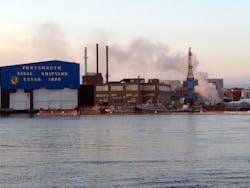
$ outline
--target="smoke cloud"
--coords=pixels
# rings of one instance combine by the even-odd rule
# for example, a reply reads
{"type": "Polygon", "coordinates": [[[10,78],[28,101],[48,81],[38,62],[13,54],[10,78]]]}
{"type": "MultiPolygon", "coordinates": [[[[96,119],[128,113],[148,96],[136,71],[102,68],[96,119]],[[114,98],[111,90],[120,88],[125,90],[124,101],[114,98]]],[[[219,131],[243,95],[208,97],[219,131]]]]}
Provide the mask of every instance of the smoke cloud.
{"type": "MultiPolygon", "coordinates": [[[[185,80],[187,76],[188,68],[187,54],[177,53],[172,53],[169,47],[161,43],[155,43],[145,39],[135,39],[127,48],[123,48],[116,44],[111,47],[110,58],[110,68],[112,75],[112,77],[119,78],[134,77],[139,76],[147,78],[158,78],[161,80],[185,80]]],[[[212,84],[207,82],[207,74],[195,71],[199,63],[198,62],[194,54],[192,61],[194,74],[196,79],[198,79],[199,84],[196,88],[196,91],[208,101],[214,104],[220,102],[219,96],[215,86],[212,84]]]]}
{"type": "Polygon", "coordinates": [[[207,82],[207,73],[197,72],[196,71],[194,75],[196,79],[198,79],[199,84],[195,89],[195,91],[199,93],[205,100],[205,102],[209,102],[211,104],[216,104],[220,102],[221,102],[221,100],[219,96],[217,89],[216,91],[216,86],[214,84],[210,83],[207,82]]]}
{"type": "MultiPolygon", "coordinates": [[[[121,69],[124,77],[129,76],[134,77],[141,74],[142,77],[151,78],[168,79],[179,79],[183,80],[187,73],[187,68],[185,58],[186,58],[184,54],[171,53],[169,47],[160,43],[154,43],[148,40],[144,39],[137,39],[132,41],[128,48],[122,49],[118,44],[111,46],[110,51],[110,57],[112,66],[110,68],[114,77],[121,76],[121,69]]],[[[197,61],[194,61],[194,66],[196,67],[198,63],[197,61]]]]}
{"type": "Polygon", "coordinates": [[[72,59],[72,56],[69,54],[70,50],[70,44],[67,39],[66,35],[58,24],[54,23],[45,23],[38,25],[35,30],[32,39],[31,37],[30,45],[33,49],[33,54],[31,54],[35,57],[37,57],[40,59],[47,59],[45,60],[52,59],[68,59],[66,60],[72,59]]]}
{"type": "Polygon", "coordinates": [[[1,66],[33,62],[38,61],[49,60],[53,59],[72,60],[73,57],[70,54],[70,44],[69,44],[65,34],[61,28],[57,23],[49,22],[48,23],[44,23],[36,25],[33,30],[28,33],[25,38],[19,38],[14,36],[10,36],[7,38],[0,39],[1,44],[0,47],[0,56],[1,66]]]}

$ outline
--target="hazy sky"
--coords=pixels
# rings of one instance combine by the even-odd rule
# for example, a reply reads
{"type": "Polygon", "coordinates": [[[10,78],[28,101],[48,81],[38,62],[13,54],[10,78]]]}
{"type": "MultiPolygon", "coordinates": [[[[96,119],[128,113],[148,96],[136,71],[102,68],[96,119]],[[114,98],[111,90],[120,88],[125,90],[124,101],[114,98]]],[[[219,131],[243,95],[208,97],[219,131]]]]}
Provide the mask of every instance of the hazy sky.
{"type": "Polygon", "coordinates": [[[117,44],[123,46],[127,45],[136,38],[143,38],[153,42],[159,42],[167,46],[174,53],[187,53],[188,46],[192,46],[193,52],[199,62],[198,70],[203,71],[208,73],[210,77],[248,77],[250,70],[250,13],[249,9],[250,5],[250,0],[132,0],[1,0],[0,9],[0,55],[1,65],[6,65],[18,63],[29,62],[35,60],[39,60],[39,57],[50,58],[63,58],[74,61],[82,61],[82,53],[84,45],[90,45],[90,50],[94,50],[94,46],[95,42],[112,45],[117,44]],[[51,43],[53,50],[45,48],[47,43],[51,43]],[[54,32],[55,34],[53,38],[45,38],[54,32]],[[45,55],[53,51],[54,55],[45,55]],[[57,49],[58,45],[62,45],[61,49],[57,49]],[[47,27],[46,31],[43,35],[43,30],[47,27]],[[39,49],[34,53],[35,48],[39,49]],[[62,55],[63,51],[66,55],[62,55]]]}

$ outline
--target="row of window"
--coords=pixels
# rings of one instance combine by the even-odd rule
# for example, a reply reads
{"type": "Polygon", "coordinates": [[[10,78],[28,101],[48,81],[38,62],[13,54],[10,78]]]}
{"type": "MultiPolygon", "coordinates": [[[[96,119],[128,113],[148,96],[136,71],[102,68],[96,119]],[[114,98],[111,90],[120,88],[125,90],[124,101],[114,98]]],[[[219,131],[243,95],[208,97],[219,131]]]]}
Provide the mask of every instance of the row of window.
{"type": "MultiPolygon", "coordinates": [[[[154,85],[142,85],[140,89],[143,91],[154,91],[156,90],[156,86],[154,85]]],[[[136,85],[126,85],[125,88],[125,90],[130,91],[138,91],[138,87],[140,86],[136,85]]],[[[113,91],[123,91],[124,89],[123,85],[119,85],[117,86],[110,86],[110,90],[113,91]]],[[[109,90],[108,85],[105,85],[101,86],[96,86],[96,91],[107,91],[109,90]]],[[[170,87],[169,86],[161,85],[159,87],[160,92],[161,91],[170,91],[170,87]]]]}

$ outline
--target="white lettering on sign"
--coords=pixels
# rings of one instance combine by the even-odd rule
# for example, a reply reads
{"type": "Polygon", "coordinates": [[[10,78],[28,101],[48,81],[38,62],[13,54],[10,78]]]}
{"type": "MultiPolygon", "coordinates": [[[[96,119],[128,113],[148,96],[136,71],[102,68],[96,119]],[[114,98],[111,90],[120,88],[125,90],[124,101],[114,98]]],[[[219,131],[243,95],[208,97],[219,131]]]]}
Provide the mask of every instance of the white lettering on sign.
{"type": "Polygon", "coordinates": [[[45,79],[49,82],[60,82],[62,81],[62,77],[66,77],[70,74],[67,72],[62,71],[62,66],[57,66],[31,65],[23,65],[22,68],[22,70],[17,72],[16,75],[23,78],[21,78],[23,82],[41,82],[43,77],[48,77],[45,79]],[[40,72],[33,72],[35,71],[42,71],[40,72]]]}
{"type": "Polygon", "coordinates": [[[40,77],[23,77],[23,81],[26,82],[41,82],[42,81],[40,77]]]}
{"type": "Polygon", "coordinates": [[[23,67],[22,65],[22,70],[42,70],[55,71],[59,71],[63,68],[60,66],[40,66],[36,65],[30,66],[24,65],[23,67]]]}

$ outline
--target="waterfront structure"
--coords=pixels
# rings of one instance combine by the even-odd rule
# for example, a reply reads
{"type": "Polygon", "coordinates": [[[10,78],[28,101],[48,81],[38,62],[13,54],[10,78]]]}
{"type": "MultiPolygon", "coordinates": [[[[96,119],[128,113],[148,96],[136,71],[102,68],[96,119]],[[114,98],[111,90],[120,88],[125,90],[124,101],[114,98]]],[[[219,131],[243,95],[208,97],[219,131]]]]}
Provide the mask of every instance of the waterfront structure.
{"type": "Polygon", "coordinates": [[[71,62],[60,61],[56,60],[40,62],[26,64],[22,64],[10,66],[1,67],[1,108],[4,109],[22,110],[45,109],[73,109],[78,107],[78,90],[80,85],[80,81],[79,64],[71,62]]]}
{"type": "Polygon", "coordinates": [[[233,96],[233,101],[239,101],[241,99],[242,89],[240,88],[231,88],[232,98],[233,96]]]}
{"type": "Polygon", "coordinates": [[[198,80],[195,79],[193,74],[192,57],[191,47],[189,48],[188,59],[188,73],[186,81],[183,82],[183,86],[187,89],[187,95],[185,97],[186,103],[194,104],[193,103],[195,102],[196,96],[194,92],[195,86],[199,85],[198,84],[198,80]]]}
{"type": "Polygon", "coordinates": [[[103,77],[101,73],[88,73],[82,76],[82,81],[83,85],[92,85],[99,84],[103,84],[103,77]]]}
{"type": "MultiPolygon", "coordinates": [[[[2,94],[1,90],[2,92],[1,86],[0,84],[0,109],[2,105],[1,104],[2,98],[2,94]]],[[[1,72],[1,71],[0,70],[0,72],[1,72]]]]}
{"type": "Polygon", "coordinates": [[[225,104],[225,108],[226,110],[239,111],[246,111],[250,110],[250,99],[248,98],[246,99],[241,99],[237,101],[233,101],[226,103],[225,104]]]}
{"type": "Polygon", "coordinates": [[[119,82],[110,82],[106,84],[96,84],[95,87],[94,97],[95,99],[95,105],[104,106],[135,106],[147,103],[150,99],[154,104],[159,102],[165,105],[170,104],[171,97],[170,86],[165,84],[160,84],[159,79],[151,79],[145,84],[145,79],[139,78],[131,78],[129,79],[124,79],[119,82]]]}
{"type": "MultiPolygon", "coordinates": [[[[82,76],[82,83],[80,86],[79,64],[75,63],[55,60],[42,62],[0,67],[0,103],[1,109],[25,110],[54,109],[72,109],[79,108],[81,111],[85,107],[109,107],[113,106],[122,108],[127,107],[140,107],[148,103],[155,105],[159,104],[171,109],[181,109],[184,103],[188,103],[194,107],[199,105],[199,97],[194,91],[195,87],[198,83],[193,74],[192,57],[191,48],[189,48],[188,59],[188,72],[186,81],[182,84],[180,80],[166,80],[162,81],[158,79],[149,79],[147,83],[144,78],[126,78],[116,82],[109,82],[108,61],[108,46],[106,46],[106,82],[104,83],[102,74],[99,73],[98,62],[98,43],[97,45],[97,68],[96,73],[89,73],[87,70],[87,48],[85,48],[85,54],[84,58],[85,68],[85,75],[82,76]]],[[[215,85],[222,102],[224,98],[223,79],[208,79],[207,81],[215,85]]],[[[245,98],[250,96],[249,91],[245,91],[243,96],[243,89],[234,88],[230,90],[233,100],[239,100],[241,96],[245,98]]]]}
{"type": "Polygon", "coordinates": [[[117,106],[126,106],[124,105],[130,106],[134,106],[137,104],[141,103],[141,97],[140,84],[138,83],[134,83],[114,82],[110,82],[107,84],[97,84],[95,87],[95,104],[101,106],[112,106],[110,105],[117,106]]]}
{"type": "Polygon", "coordinates": [[[221,102],[225,101],[224,100],[224,90],[223,79],[207,79],[208,83],[211,83],[215,86],[218,93],[218,95],[220,99],[221,102]]]}
{"type": "Polygon", "coordinates": [[[242,89],[241,94],[241,98],[243,99],[250,98],[250,89],[242,89]]]}

